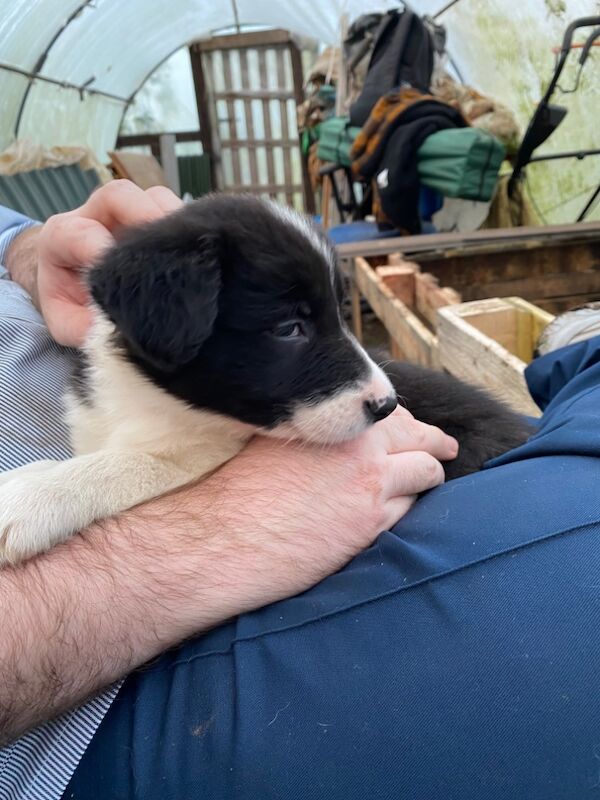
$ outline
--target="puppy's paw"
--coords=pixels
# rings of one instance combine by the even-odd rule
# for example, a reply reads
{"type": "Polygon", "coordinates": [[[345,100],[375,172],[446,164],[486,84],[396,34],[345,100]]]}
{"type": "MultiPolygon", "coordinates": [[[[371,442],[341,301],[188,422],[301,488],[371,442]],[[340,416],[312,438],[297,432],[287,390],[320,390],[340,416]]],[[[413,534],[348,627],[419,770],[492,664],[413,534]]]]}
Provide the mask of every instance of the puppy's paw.
{"type": "Polygon", "coordinates": [[[75,507],[73,495],[60,485],[60,480],[52,480],[53,469],[59,465],[55,463],[49,467],[36,464],[14,471],[12,479],[6,481],[0,485],[0,564],[9,563],[15,564],[43,551],[64,540],[77,530],[77,511],[75,507]]]}
{"type": "Polygon", "coordinates": [[[5,471],[0,473],[0,487],[22,476],[40,475],[55,470],[60,462],[52,460],[44,460],[30,463],[14,469],[5,471]]]}

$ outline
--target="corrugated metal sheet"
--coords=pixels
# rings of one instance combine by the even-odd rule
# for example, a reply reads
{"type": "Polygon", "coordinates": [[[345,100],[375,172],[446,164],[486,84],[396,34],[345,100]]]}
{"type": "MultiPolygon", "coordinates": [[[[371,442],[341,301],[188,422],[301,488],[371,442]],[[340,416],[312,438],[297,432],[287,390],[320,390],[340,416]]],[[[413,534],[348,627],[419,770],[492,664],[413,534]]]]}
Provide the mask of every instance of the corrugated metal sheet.
{"type": "Polygon", "coordinates": [[[210,192],[212,188],[211,184],[210,167],[210,158],[208,154],[201,155],[181,156],[177,158],[181,192],[182,196],[186,193],[191,194],[194,199],[210,192]]]}
{"type": "Polygon", "coordinates": [[[10,175],[0,175],[0,204],[6,206],[37,220],[44,221],[53,214],[71,210],[84,203],[92,192],[100,183],[97,173],[92,169],[83,171],[78,164],[29,171],[10,175]]]}

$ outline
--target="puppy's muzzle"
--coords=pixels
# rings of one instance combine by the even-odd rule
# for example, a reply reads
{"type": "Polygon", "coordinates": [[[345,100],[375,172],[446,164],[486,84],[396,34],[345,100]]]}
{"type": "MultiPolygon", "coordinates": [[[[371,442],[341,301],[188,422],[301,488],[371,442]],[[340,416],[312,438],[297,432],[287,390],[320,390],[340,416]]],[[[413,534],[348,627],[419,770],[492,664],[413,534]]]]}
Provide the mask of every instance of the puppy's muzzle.
{"type": "Polygon", "coordinates": [[[373,400],[368,400],[364,402],[363,406],[367,419],[370,423],[374,423],[383,420],[393,412],[397,405],[397,399],[396,394],[373,400]]]}

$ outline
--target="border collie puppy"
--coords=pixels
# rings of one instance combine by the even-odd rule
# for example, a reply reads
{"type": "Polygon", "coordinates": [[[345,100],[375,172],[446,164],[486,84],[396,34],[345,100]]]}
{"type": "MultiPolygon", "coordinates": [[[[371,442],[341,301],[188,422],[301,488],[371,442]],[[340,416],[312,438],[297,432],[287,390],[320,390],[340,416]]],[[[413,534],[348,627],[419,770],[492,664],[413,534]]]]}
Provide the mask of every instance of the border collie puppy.
{"type": "Polygon", "coordinates": [[[439,425],[458,438],[462,449],[456,461],[446,464],[448,478],[479,469],[484,461],[524,441],[528,432],[518,417],[490,397],[447,376],[403,364],[388,364],[387,373],[368,356],[346,327],[341,314],[342,284],[332,246],[307,219],[279,205],[247,196],[212,195],[198,201],[165,218],[129,232],[88,274],[95,318],[82,355],[82,365],[67,403],[75,457],[64,462],[48,461],[28,465],[0,476],[0,561],[17,562],[49,548],[92,523],[204,477],[236,454],[255,433],[328,445],[350,439],[392,412],[400,395],[417,418],[439,425]]]}

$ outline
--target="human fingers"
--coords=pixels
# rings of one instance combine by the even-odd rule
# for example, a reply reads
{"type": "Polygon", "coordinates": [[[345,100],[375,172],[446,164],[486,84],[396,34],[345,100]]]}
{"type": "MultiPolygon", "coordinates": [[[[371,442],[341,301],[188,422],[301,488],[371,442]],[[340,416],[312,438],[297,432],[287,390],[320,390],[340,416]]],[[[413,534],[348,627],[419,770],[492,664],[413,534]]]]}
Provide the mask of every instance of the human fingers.
{"type": "Polygon", "coordinates": [[[78,269],[92,264],[100,255],[104,251],[114,244],[114,238],[102,223],[96,220],[80,217],[69,213],[55,216],[49,219],[40,232],[38,247],[38,256],[42,267],[49,266],[71,269],[78,269]]]}
{"type": "Polygon", "coordinates": [[[115,180],[104,185],[95,191],[81,208],[69,213],[77,216],[95,220],[111,231],[117,230],[121,227],[138,224],[142,224],[164,216],[165,192],[160,194],[160,203],[157,199],[159,192],[145,191],[128,180],[115,180]]]}
{"type": "Polygon", "coordinates": [[[387,457],[383,475],[383,495],[385,499],[395,498],[416,495],[442,484],[445,478],[443,468],[440,462],[427,452],[418,451],[393,454],[387,457]]]}
{"type": "Polygon", "coordinates": [[[45,315],[49,331],[57,343],[69,347],[81,347],[92,322],[92,312],[90,306],[86,304],[79,305],[70,300],[65,300],[57,298],[50,303],[50,309],[45,315]]]}
{"type": "Polygon", "coordinates": [[[146,194],[162,209],[164,213],[169,213],[178,210],[183,204],[183,202],[173,191],[166,187],[162,186],[154,186],[146,190],[146,194]]]}
{"type": "Polygon", "coordinates": [[[406,409],[398,407],[388,418],[377,424],[380,435],[383,436],[385,445],[389,453],[398,453],[414,451],[424,451],[441,460],[452,460],[458,453],[458,442],[452,437],[444,433],[440,428],[417,421],[406,409]]]}

